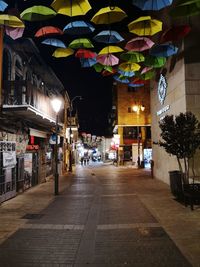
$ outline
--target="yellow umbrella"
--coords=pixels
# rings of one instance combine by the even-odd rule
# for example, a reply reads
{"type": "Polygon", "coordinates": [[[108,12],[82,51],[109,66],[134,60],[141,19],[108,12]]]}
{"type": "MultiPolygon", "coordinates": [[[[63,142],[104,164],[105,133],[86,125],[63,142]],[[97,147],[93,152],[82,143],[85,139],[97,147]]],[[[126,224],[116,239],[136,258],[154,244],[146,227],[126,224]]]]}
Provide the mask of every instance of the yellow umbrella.
{"type": "Polygon", "coordinates": [[[128,24],[129,31],[136,34],[137,35],[142,36],[146,36],[151,35],[151,36],[162,30],[162,22],[158,20],[154,19],[151,19],[151,16],[144,16],[135,20],[128,24]]]}
{"type": "Polygon", "coordinates": [[[101,8],[93,17],[91,20],[93,23],[98,24],[108,24],[118,22],[127,17],[126,13],[121,9],[118,7],[104,7],[106,8],[101,8]]]}
{"type": "Polygon", "coordinates": [[[15,28],[24,28],[25,26],[23,22],[17,17],[12,15],[11,15],[4,14],[0,15],[0,25],[3,25],[15,28]]]}
{"type": "Polygon", "coordinates": [[[60,14],[66,15],[71,17],[76,16],[85,15],[91,8],[90,4],[89,4],[88,0],[54,0],[52,4],[51,5],[56,12],[60,14]]]}
{"type": "Polygon", "coordinates": [[[67,57],[74,54],[74,50],[70,48],[57,48],[52,55],[54,57],[59,58],[63,57],[67,57]]]}
{"type": "Polygon", "coordinates": [[[107,46],[103,48],[98,54],[98,55],[102,55],[106,54],[115,53],[123,52],[124,50],[118,46],[107,46]]]}
{"type": "Polygon", "coordinates": [[[119,69],[123,70],[124,71],[138,71],[141,67],[139,64],[135,63],[130,63],[124,62],[126,63],[122,63],[119,65],[119,69]]]}

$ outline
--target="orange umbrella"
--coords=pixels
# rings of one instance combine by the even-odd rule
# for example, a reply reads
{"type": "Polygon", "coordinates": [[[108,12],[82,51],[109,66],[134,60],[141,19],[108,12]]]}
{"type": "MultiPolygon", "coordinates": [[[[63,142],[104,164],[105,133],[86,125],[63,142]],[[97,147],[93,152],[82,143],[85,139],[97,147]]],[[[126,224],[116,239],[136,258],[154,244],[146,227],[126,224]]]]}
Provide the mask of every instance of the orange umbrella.
{"type": "Polygon", "coordinates": [[[63,33],[64,32],[60,29],[56,27],[52,26],[46,26],[41,28],[36,32],[35,37],[39,37],[51,35],[62,35],[63,33]]]}

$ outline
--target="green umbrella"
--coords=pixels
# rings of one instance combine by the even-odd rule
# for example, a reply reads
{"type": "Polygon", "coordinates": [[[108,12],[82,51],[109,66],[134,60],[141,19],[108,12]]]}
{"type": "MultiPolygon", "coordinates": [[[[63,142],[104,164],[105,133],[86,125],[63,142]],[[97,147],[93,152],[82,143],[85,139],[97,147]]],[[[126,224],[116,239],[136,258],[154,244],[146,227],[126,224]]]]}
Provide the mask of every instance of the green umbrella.
{"type": "Polygon", "coordinates": [[[153,79],[155,75],[155,71],[151,70],[152,71],[149,71],[143,74],[138,73],[134,73],[136,74],[134,75],[142,80],[148,80],[153,79]]]}
{"type": "Polygon", "coordinates": [[[32,6],[32,7],[25,9],[20,15],[21,19],[29,21],[37,21],[46,20],[55,16],[56,16],[56,12],[48,7],[44,6],[32,6]]]}
{"type": "Polygon", "coordinates": [[[102,64],[98,63],[97,63],[94,65],[93,66],[95,70],[95,71],[100,73],[104,68],[104,66],[102,64]]]}
{"type": "Polygon", "coordinates": [[[166,62],[166,58],[164,57],[157,57],[149,55],[145,58],[144,65],[145,63],[145,65],[150,67],[159,68],[163,66],[163,64],[164,66],[166,62]]]}
{"type": "Polygon", "coordinates": [[[129,51],[129,52],[121,54],[120,58],[130,63],[135,63],[142,62],[146,59],[145,58],[142,53],[131,51],[129,51]]]}
{"type": "Polygon", "coordinates": [[[80,38],[73,40],[69,45],[69,47],[73,49],[84,48],[92,48],[94,47],[92,43],[89,39],[85,38],[80,38]]]}
{"type": "Polygon", "coordinates": [[[178,5],[173,9],[170,11],[170,15],[175,18],[182,17],[187,17],[200,14],[200,0],[191,0],[189,1],[187,0],[178,5]]]}

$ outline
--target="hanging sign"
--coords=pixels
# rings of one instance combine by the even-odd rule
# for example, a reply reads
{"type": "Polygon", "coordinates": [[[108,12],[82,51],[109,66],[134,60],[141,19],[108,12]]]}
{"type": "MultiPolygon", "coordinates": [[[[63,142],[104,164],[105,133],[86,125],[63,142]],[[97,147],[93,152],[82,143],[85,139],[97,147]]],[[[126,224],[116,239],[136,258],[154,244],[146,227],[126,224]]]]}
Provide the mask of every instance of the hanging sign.
{"type": "Polygon", "coordinates": [[[166,98],[167,88],[167,82],[165,77],[161,74],[159,79],[158,86],[158,98],[162,106],[164,104],[165,96],[166,98]]]}

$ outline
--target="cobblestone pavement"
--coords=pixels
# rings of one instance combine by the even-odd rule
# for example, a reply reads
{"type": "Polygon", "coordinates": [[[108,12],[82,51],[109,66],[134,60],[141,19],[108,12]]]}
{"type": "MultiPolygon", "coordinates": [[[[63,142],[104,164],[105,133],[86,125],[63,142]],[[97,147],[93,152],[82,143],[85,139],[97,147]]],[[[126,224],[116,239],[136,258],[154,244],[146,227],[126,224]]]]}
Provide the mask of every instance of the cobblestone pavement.
{"type": "Polygon", "coordinates": [[[53,180],[35,187],[11,200],[4,203],[0,206],[0,267],[8,267],[38,267],[42,266],[91,267],[119,267],[123,266],[150,267],[179,267],[200,266],[200,209],[196,208],[193,212],[179,203],[174,201],[169,191],[169,187],[160,181],[151,178],[148,171],[102,164],[92,166],[78,166],[72,175],[60,178],[60,195],[53,197],[53,180]]]}

